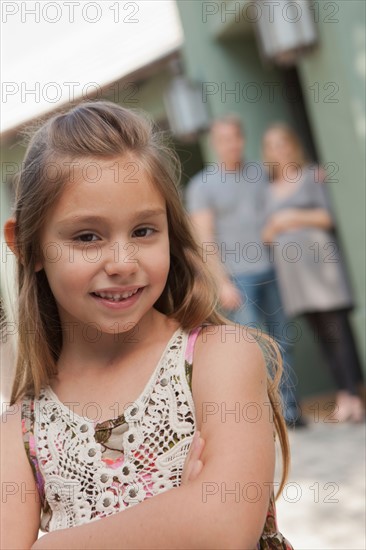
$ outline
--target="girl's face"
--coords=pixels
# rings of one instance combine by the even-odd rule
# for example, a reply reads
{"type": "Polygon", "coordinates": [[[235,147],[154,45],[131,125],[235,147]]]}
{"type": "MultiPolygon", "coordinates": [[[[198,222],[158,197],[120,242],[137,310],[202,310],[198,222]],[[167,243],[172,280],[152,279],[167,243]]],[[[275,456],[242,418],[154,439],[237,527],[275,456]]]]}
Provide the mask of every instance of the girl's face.
{"type": "Polygon", "coordinates": [[[270,130],[265,134],[263,142],[264,154],[265,158],[270,162],[279,163],[282,165],[293,161],[295,152],[294,147],[291,141],[285,133],[280,130],[274,129],[270,130]]]}
{"type": "Polygon", "coordinates": [[[71,324],[69,328],[82,325],[82,329],[88,330],[87,325],[104,333],[113,334],[129,330],[148,314],[152,312],[152,307],[164,290],[170,265],[168,225],[165,200],[155,187],[146,172],[133,159],[125,157],[108,161],[80,162],[78,173],[74,181],[69,181],[60,198],[47,216],[41,237],[43,260],[37,264],[37,270],[44,268],[49,284],[58,306],[61,322],[71,324]]]}

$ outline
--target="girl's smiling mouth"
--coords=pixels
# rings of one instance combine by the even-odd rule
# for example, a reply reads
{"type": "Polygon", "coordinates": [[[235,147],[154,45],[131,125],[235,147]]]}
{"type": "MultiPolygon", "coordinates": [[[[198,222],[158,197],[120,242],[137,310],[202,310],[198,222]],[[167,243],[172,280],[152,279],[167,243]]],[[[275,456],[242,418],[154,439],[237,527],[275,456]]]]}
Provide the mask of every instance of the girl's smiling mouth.
{"type": "Polygon", "coordinates": [[[99,302],[109,307],[116,308],[122,308],[127,307],[134,304],[138,299],[140,295],[145,287],[136,287],[126,290],[118,289],[108,289],[95,291],[89,294],[99,302]]]}

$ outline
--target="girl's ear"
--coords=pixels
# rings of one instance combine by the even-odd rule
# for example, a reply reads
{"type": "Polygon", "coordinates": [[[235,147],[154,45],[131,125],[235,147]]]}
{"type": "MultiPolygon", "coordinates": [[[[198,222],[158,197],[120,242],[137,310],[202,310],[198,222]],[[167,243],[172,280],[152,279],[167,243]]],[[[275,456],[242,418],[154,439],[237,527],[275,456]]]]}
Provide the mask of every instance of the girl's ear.
{"type": "Polygon", "coordinates": [[[16,221],[14,217],[11,217],[5,222],[4,227],[4,234],[6,242],[8,246],[14,254],[15,255],[19,258],[19,254],[16,246],[15,233],[15,229],[16,221]]]}
{"type": "MultiPolygon", "coordinates": [[[[21,255],[18,249],[16,243],[15,232],[16,220],[13,216],[5,222],[4,227],[4,234],[6,242],[8,246],[21,263],[22,261],[21,255]]],[[[37,262],[35,271],[40,271],[43,267],[42,262],[37,262]]]]}

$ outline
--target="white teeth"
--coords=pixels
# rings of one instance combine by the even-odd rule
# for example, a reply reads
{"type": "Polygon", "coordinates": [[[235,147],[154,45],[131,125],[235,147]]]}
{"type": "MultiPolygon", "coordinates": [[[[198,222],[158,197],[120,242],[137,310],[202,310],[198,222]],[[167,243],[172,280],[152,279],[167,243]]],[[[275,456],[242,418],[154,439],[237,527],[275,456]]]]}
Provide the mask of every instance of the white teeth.
{"type": "Polygon", "coordinates": [[[117,293],[99,292],[95,292],[96,295],[104,299],[108,299],[114,301],[120,301],[121,299],[125,299],[130,297],[135,294],[140,289],[137,289],[133,291],[127,291],[123,293],[117,293]]]}

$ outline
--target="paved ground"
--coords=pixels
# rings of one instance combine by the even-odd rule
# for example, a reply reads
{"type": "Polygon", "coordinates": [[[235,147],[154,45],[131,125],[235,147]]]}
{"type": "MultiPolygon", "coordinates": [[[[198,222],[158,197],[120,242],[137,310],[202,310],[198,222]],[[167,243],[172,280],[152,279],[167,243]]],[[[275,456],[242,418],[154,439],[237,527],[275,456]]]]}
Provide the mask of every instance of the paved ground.
{"type": "Polygon", "coordinates": [[[281,531],[297,550],[366,550],[365,495],[365,425],[343,424],[328,423],[321,419],[317,423],[312,422],[308,429],[291,431],[290,438],[292,453],[292,466],[284,494],[277,502],[278,523],[281,531]]]}

